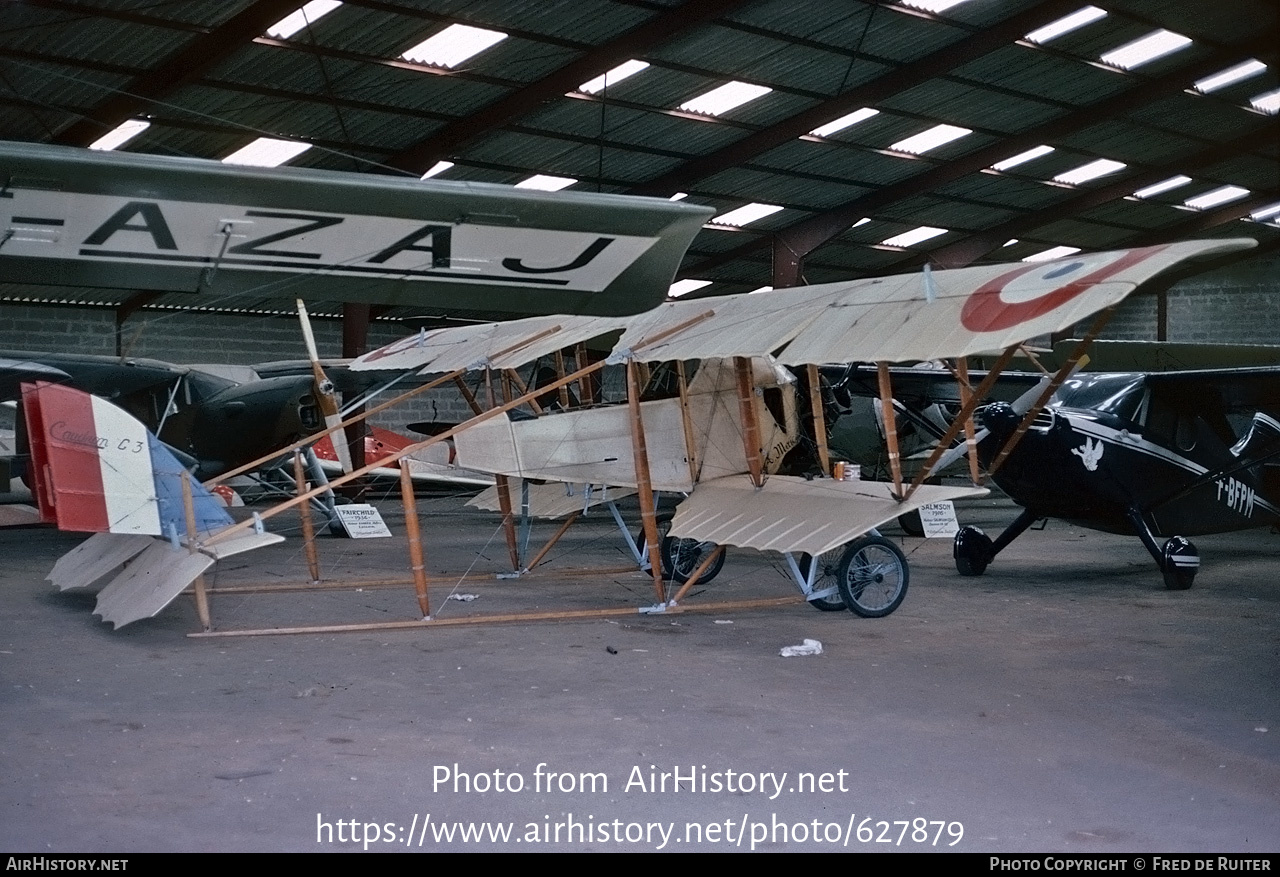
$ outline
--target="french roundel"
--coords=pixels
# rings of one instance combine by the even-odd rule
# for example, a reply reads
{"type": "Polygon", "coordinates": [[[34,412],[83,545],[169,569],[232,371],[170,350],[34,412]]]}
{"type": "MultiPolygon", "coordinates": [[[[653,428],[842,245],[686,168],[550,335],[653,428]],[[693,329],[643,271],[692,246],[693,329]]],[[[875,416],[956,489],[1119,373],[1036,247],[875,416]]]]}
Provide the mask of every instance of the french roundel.
{"type": "Polygon", "coordinates": [[[1161,251],[1165,247],[1149,247],[1118,253],[1085,255],[1068,261],[1063,260],[1042,264],[1034,264],[1012,270],[988,282],[974,292],[964,304],[961,314],[961,322],[969,331],[980,332],[1004,330],[1043,315],[1066,303],[1097,284],[1161,251]]]}

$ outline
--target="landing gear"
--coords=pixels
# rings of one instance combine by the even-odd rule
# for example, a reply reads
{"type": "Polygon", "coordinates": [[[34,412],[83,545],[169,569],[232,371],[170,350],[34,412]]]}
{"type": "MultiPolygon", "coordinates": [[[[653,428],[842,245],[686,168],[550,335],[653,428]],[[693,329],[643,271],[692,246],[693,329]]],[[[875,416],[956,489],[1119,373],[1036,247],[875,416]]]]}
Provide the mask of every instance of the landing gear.
{"type": "MultiPolygon", "coordinates": [[[[659,558],[664,579],[679,584],[685,584],[710,553],[719,547],[714,543],[672,537],[667,534],[673,518],[670,514],[657,515],[657,533],[659,541],[659,558]]],[[[699,578],[699,583],[708,583],[722,570],[726,552],[721,551],[719,555],[699,578]]],[[[634,539],[639,554],[644,555],[646,543],[643,528],[634,539]]]]}
{"type": "MultiPolygon", "coordinates": [[[[846,547],[842,545],[828,551],[816,558],[818,567],[813,577],[813,590],[817,591],[836,586],[841,561],[846,547]]],[[[844,600],[838,595],[808,600],[809,604],[820,611],[843,611],[846,607],[844,600]]],[[[802,576],[807,580],[815,558],[808,554],[801,554],[798,560],[798,567],[802,576]]]]}
{"type": "Polygon", "coordinates": [[[845,605],[857,615],[869,618],[885,617],[897,609],[905,597],[908,587],[909,573],[906,559],[898,547],[880,536],[866,536],[849,543],[839,564],[837,585],[845,605]]]}
{"type": "Polygon", "coordinates": [[[1186,590],[1192,587],[1200,562],[1197,550],[1189,540],[1180,536],[1176,536],[1165,542],[1162,551],[1162,571],[1165,585],[1168,590],[1186,590]]]}
{"type": "Polygon", "coordinates": [[[981,529],[971,526],[964,526],[955,534],[953,545],[953,556],[958,573],[963,576],[981,576],[992,558],[992,541],[981,529]]]}

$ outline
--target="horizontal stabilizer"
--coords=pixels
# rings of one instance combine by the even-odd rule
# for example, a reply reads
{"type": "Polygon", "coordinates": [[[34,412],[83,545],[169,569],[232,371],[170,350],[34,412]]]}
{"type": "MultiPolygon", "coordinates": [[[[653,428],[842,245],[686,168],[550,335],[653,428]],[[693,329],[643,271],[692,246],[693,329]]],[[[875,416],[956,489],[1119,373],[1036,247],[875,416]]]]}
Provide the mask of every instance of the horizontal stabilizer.
{"type": "Polygon", "coordinates": [[[801,552],[818,556],[921,506],[942,501],[986,496],[986,488],[921,485],[907,501],[899,502],[890,495],[891,484],[883,482],[816,480],[774,475],[758,491],[749,479],[738,475],[700,483],[691,495],[678,506],[668,535],[731,546],[782,552],[801,552]]]}
{"type": "MultiPolygon", "coordinates": [[[[606,486],[552,482],[541,484],[529,483],[529,513],[533,518],[556,519],[611,500],[615,501],[636,492],[631,489],[606,486]]],[[[498,495],[498,488],[494,486],[487,489],[468,502],[467,506],[495,512],[501,510],[498,495]]],[[[522,480],[512,478],[510,485],[513,506],[518,515],[521,511],[522,491],[522,480]]]]}
{"type": "Polygon", "coordinates": [[[99,593],[94,613],[117,629],[134,621],[152,617],[164,608],[199,576],[215,563],[214,559],[202,553],[193,553],[182,547],[175,548],[165,541],[152,540],[150,544],[119,574],[99,593]]]}
{"type": "Polygon", "coordinates": [[[109,575],[113,574],[124,564],[147,548],[154,540],[149,536],[137,534],[96,533],[60,558],[46,577],[56,588],[62,591],[89,586],[109,575]]]}

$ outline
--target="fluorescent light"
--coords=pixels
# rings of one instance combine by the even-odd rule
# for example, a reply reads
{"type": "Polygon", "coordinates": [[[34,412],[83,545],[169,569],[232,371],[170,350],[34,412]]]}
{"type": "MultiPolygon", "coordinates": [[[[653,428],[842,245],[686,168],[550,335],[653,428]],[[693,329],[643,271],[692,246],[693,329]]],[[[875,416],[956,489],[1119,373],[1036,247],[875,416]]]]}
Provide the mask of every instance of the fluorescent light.
{"type": "Polygon", "coordinates": [[[1280,89],[1276,89],[1256,96],[1250,99],[1251,104],[1257,111],[1273,115],[1280,111],[1280,89]]]}
{"type": "Polygon", "coordinates": [[[1062,246],[1058,246],[1026,257],[1021,260],[1023,262],[1036,262],[1047,261],[1078,253],[1082,249],[1078,247],[1062,246]]]}
{"type": "Polygon", "coordinates": [[[1119,47],[1101,56],[1100,60],[1104,63],[1124,69],[1130,70],[1190,45],[1191,39],[1182,35],[1162,29],[1119,47]]]}
{"type": "Polygon", "coordinates": [[[1134,192],[1132,197],[1143,199],[1151,198],[1156,195],[1182,186],[1192,181],[1191,178],[1183,175],[1178,175],[1134,192]]]}
{"type": "Polygon", "coordinates": [[[1228,184],[1183,202],[1186,207],[1199,210],[1203,210],[1240,199],[1250,194],[1250,190],[1228,184]]]}
{"type": "Polygon", "coordinates": [[[884,245],[905,248],[946,233],[948,229],[922,226],[889,238],[880,243],[884,245]]]}
{"type": "Polygon", "coordinates": [[[784,209],[782,206],[759,203],[752,203],[727,212],[710,220],[710,224],[722,226],[740,227],[752,222],[771,215],[784,209]]]}
{"type": "Polygon", "coordinates": [[[1280,214],[1280,201],[1250,214],[1250,219],[1257,221],[1262,221],[1280,214]]]}
{"type": "Polygon", "coordinates": [[[684,279],[676,282],[669,287],[668,296],[672,298],[677,298],[710,285],[713,282],[708,280],[688,279],[684,279]]]}
{"type": "Polygon", "coordinates": [[[1099,159],[1057,175],[1052,179],[1056,182],[1073,185],[1077,185],[1115,172],[1126,167],[1126,163],[1105,159],[1099,159]]]}
{"type": "Polygon", "coordinates": [[[688,193],[684,192],[677,192],[668,198],[668,200],[673,202],[682,200],[688,197],[688,193]]]}
{"type": "Polygon", "coordinates": [[[747,294],[754,294],[768,292],[774,290],[774,287],[770,285],[766,285],[752,290],[747,294]]]}
{"type": "Polygon", "coordinates": [[[1079,10],[1027,34],[1024,39],[1037,44],[1043,44],[1093,22],[1107,15],[1106,11],[1094,6],[1086,6],[1079,10]]]}
{"type": "Polygon", "coordinates": [[[1210,93],[1232,84],[1258,75],[1266,71],[1267,66],[1256,59],[1250,59],[1218,73],[1195,82],[1194,87],[1202,93],[1210,93]]]}
{"type": "Polygon", "coordinates": [[[825,137],[877,115],[880,111],[872,108],[861,108],[814,129],[808,133],[814,136],[825,137]]]}
{"type": "Polygon", "coordinates": [[[991,166],[993,170],[1004,171],[1025,163],[1053,152],[1055,148],[1045,145],[1040,145],[1006,159],[991,166]]]}
{"type": "Polygon", "coordinates": [[[933,13],[937,13],[958,5],[966,0],[902,0],[902,5],[933,13]]]}
{"type": "Polygon", "coordinates": [[[678,107],[679,110],[706,115],[717,116],[748,102],[771,92],[771,88],[738,81],[733,81],[703,94],[688,101],[678,107]]]}
{"type": "Polygon", "coordinates": [[[515,188],[520,188],[552,192],[563,190],[579,181],[575,178],[571,178],[549,175],[537,174],[515,184],[515,188]]]}
{"type": "Polygon", "coordinates": [[[1019,239],[1014,238],[1005,242],[1002,246],[1002,248],[1011,246],[1019,243],[1019,239]]]}
{"type": "Polygon", "coordinates": [[[507,37],[506,33],[455,23],[405,51],[401,57],[407,61],[451,69],[507,37]]]}
{"type": "Polygon", "coordinates": [[[290,38],[309,24],[313,24],[323,17],[342,5],[341,0],[312,0],[267,29],[267,35],[282,40],[290,38]]]}
{"type": "Polygon", "coordinates": [[[266,167],[276,167],[289,161],[311,148],[310,144],[294,141],[261,137],[222,159],[225,164],[266,167]]]}
{"type": "Polygon", "coordinates": [[[628,60],[622,64],[584,83],[578,87],[577,92],[588,94],[597,94],[640,72],[651,65],[647,62],[636,60],[628,60]]]}
{"type": "Polygon", "coordinates": [[[941,124],[893,144],[888,149],[896,151],[915,154],[921,154],[972,133],[971,129],[945,124],[941,124]]]}
{"type": "Polygon", "coordinates": [[[427,172],[422,175],[421,179],[424,180],[437,176],[455,166],[454,162],[442,160],[436,162],[427,172]]]}
{"type": "Polygon", "coordinates": [[[129,119],[121,124],[89,145],[88,149],[104,151],[117,149],[138,135],[149,127],[151,123],[145,120],[137,119],[129,119]]]}
{"type": "Polygon", "coordinates": [[[849,227],[851,228],[856,228],[867,224],[873,221],[869,218],[865,217],[860,219],[856,222],[849,227]]]}

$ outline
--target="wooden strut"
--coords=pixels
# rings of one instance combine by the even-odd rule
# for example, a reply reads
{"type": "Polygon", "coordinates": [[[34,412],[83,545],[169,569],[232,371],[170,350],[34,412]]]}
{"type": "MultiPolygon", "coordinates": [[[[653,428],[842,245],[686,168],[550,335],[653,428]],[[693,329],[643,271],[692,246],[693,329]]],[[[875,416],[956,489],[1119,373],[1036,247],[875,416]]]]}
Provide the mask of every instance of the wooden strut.
{"type": "MultiPolygon", "coordinates": [[[[209,631],[186,634],[191,638],[220,638],[254,636],[293,635],[325,633],[362,632],[385,630],[408,630],[496,623],[524,623],[540,621],[555,621],[580,618],[634,616],[638,614],[636,608],[609,608],[518,613],[489,616],[473,616],[458,618],[310,626],[298,627],[209,631]]],[[[775,598],[760,598],[699,604],[680,611],[719,612],[741,609],[768,608],[801,603],[804,598],[796,594],[775,598]]]]}
{"type": "Polygon", "coordinates": [[[524,569],[523,572],[529,572],[541,563],[544,557],[568,530],[581,514],[581,511],[574,510],[568,517],[559,529],[552,537],[536,554],[524,569]]]}
{"type": "Polygon", "coordinates": [[[640,401],[641,388],[634,358],[628,358],[626,365],[627,394],[631,420],[631,432],[634,462],[643,530],[649,551],[650,570],[653,578],[656,596],[659,603],[665,602],[665,587],[662,575],[659,544],[654,507],[654,502],[640,401]]]}
{"type": "MultiPolygon", "coordinates": [[[[977,452],[976,430],[974,425],[972,413],[964,421],[964,428],[968,453],[968,461],[971,480],[975,486],[981,486],[981,477],[977,452]]],[[[956,369],[956,374],[962,406],[966,405],[972,395],[972,388],[969,381],[967,357],[957,358],[956,369]]]]}
{"type": "MultiPolygon", "coordinates": [[[[528,387],[520,377],[515,369],[508,368],[504,370],[505,375],[511,386],[513,386],[522,394],[528,393],[528,387]]],[[[530,402],[530,408],[536,416],[541,416],[545,413],[544,410],[535,397],[530,402]]],[[[504,388],[509,386],[504,382],[504,388]]]]}
{"type": "MultiPolygon", "coordinates": [[[[193,554],[197,552],[197,528],[191,484],[191,474],[184,469],[182,473],[181,481],[188,549],[193,554]]],[[[212,629],[210,610],[203,573],[196,577],[193,584],[198,615],[202,630],[207,631],[212,629]]]]}
{"type": "Polygon", "coordinates": [[[896,424],[896,417],[893,405],[890,376],[887,361],[878,361],[877,366],[878,386],[885,432],[885,437],[894,487],[893,494],[899,500],[905,499],[903,488],[899,445],[896,424]]]}
{"type": "MultiPolygon", "coordinates": [[[[519,552],[510,487],[509,477],[504,474],[494,474],[495,484],[498,495],[502,526],[509,553],[512,572],[519,572],[520,568],[519,552]]],[[[486,368],[485,373],[487,396],[490,408],[497,407],[494,390],[492,369],[486,368]]],[[[503,402],[510,401],[510,393],[504,392],[503,402]]],[[[504,379],[504,391],[508,389],[504,379]]]]}
{"type": "MultiPolygon", "coordinates": [[[[299,506],[305,551],[310,579],[312,583],[318,583],[320,579],[320,572],[318,556],[315,541],[315,533],[309,503],[304,503],[299,506]]],[[[296,488],[297,494],[303,494],[307,490],[301,451],[295,450],[293,463],[296,488]]]]}
{"type": "Polygon", "coordinates": [[[1106,325],[1117,307],[1113,305],[1100,312],[1088,331],[1075,347],[1019,423],[1014,433],[1008,438],[988,469],[988,475],[994,475],[1004,463],[1025,434],[1050,398],[1075,368],[1089,346],[1106,325]]]}
{"type": "Polygon", "coordinates": [[[431,617],[425,569],[425,558],[420,535],[419,522],[416,509],[416,498],[414,493],[411,475],[408,467],[402,466],[400,470],[400,479],[405,518],[405,524],[415,592],[421,614],[424,619],[431,617]]]}
{"type": "Polygon", "coordinates": [[[933,467],[950,446],[963,427],[964,421],[972,416],[973,412],[990,391],[999,375],[1017,351],[1017,345],[1005,349],[967,402],[962,404],[962,408],[943,435],[906,492],[902,499],[907,500],[931,473],[933,467]]]}
{"type": "MultiPolygon", "coordinates": [[[[563,378],[565,375],[565,362],[562,350],[556,350],[554,356],[555,366],[555,370],[557,378],[563,378]]],[[[558,391],[558,396],[561,408],[567,410],[570,406],[570,400],[568,387],[562,385],[558,391]]]]}
{"type": "Polygon", "coordinates": [[[827,428],[825,418],[825,412],[822,405],[819,366],[811,363],[806,365],[809,387],[810,405],[820,466],[825,476],[831,476],[831,463],[827,437],[827,428]]]}
{"type": "Polygon", "coordinates": [[[757,489],[763,487],[763,464],[760,445],[760,433],[755,404],[755,390],[750,359],[745,357],[733,357],[740,413],[743,429],[742,433],[744,452],[751,480],[757,489]]]}
{"type": "Polygon", "coordinates": [[[699,466],[695,431],[692,420],[684,361],[676,361],[677,378],[683,431],[685,440],[686,456],[690,473],[690,485],[696,485],[699,478],[699,466]]]}
{"type": "Polygon", "coordinates": [[[719,544],[698,566],[671,600],[671,603],[679,603],[689,591],[697,584],[701,577],[718,557],[725,551],[725,546],[719,544]]]}

